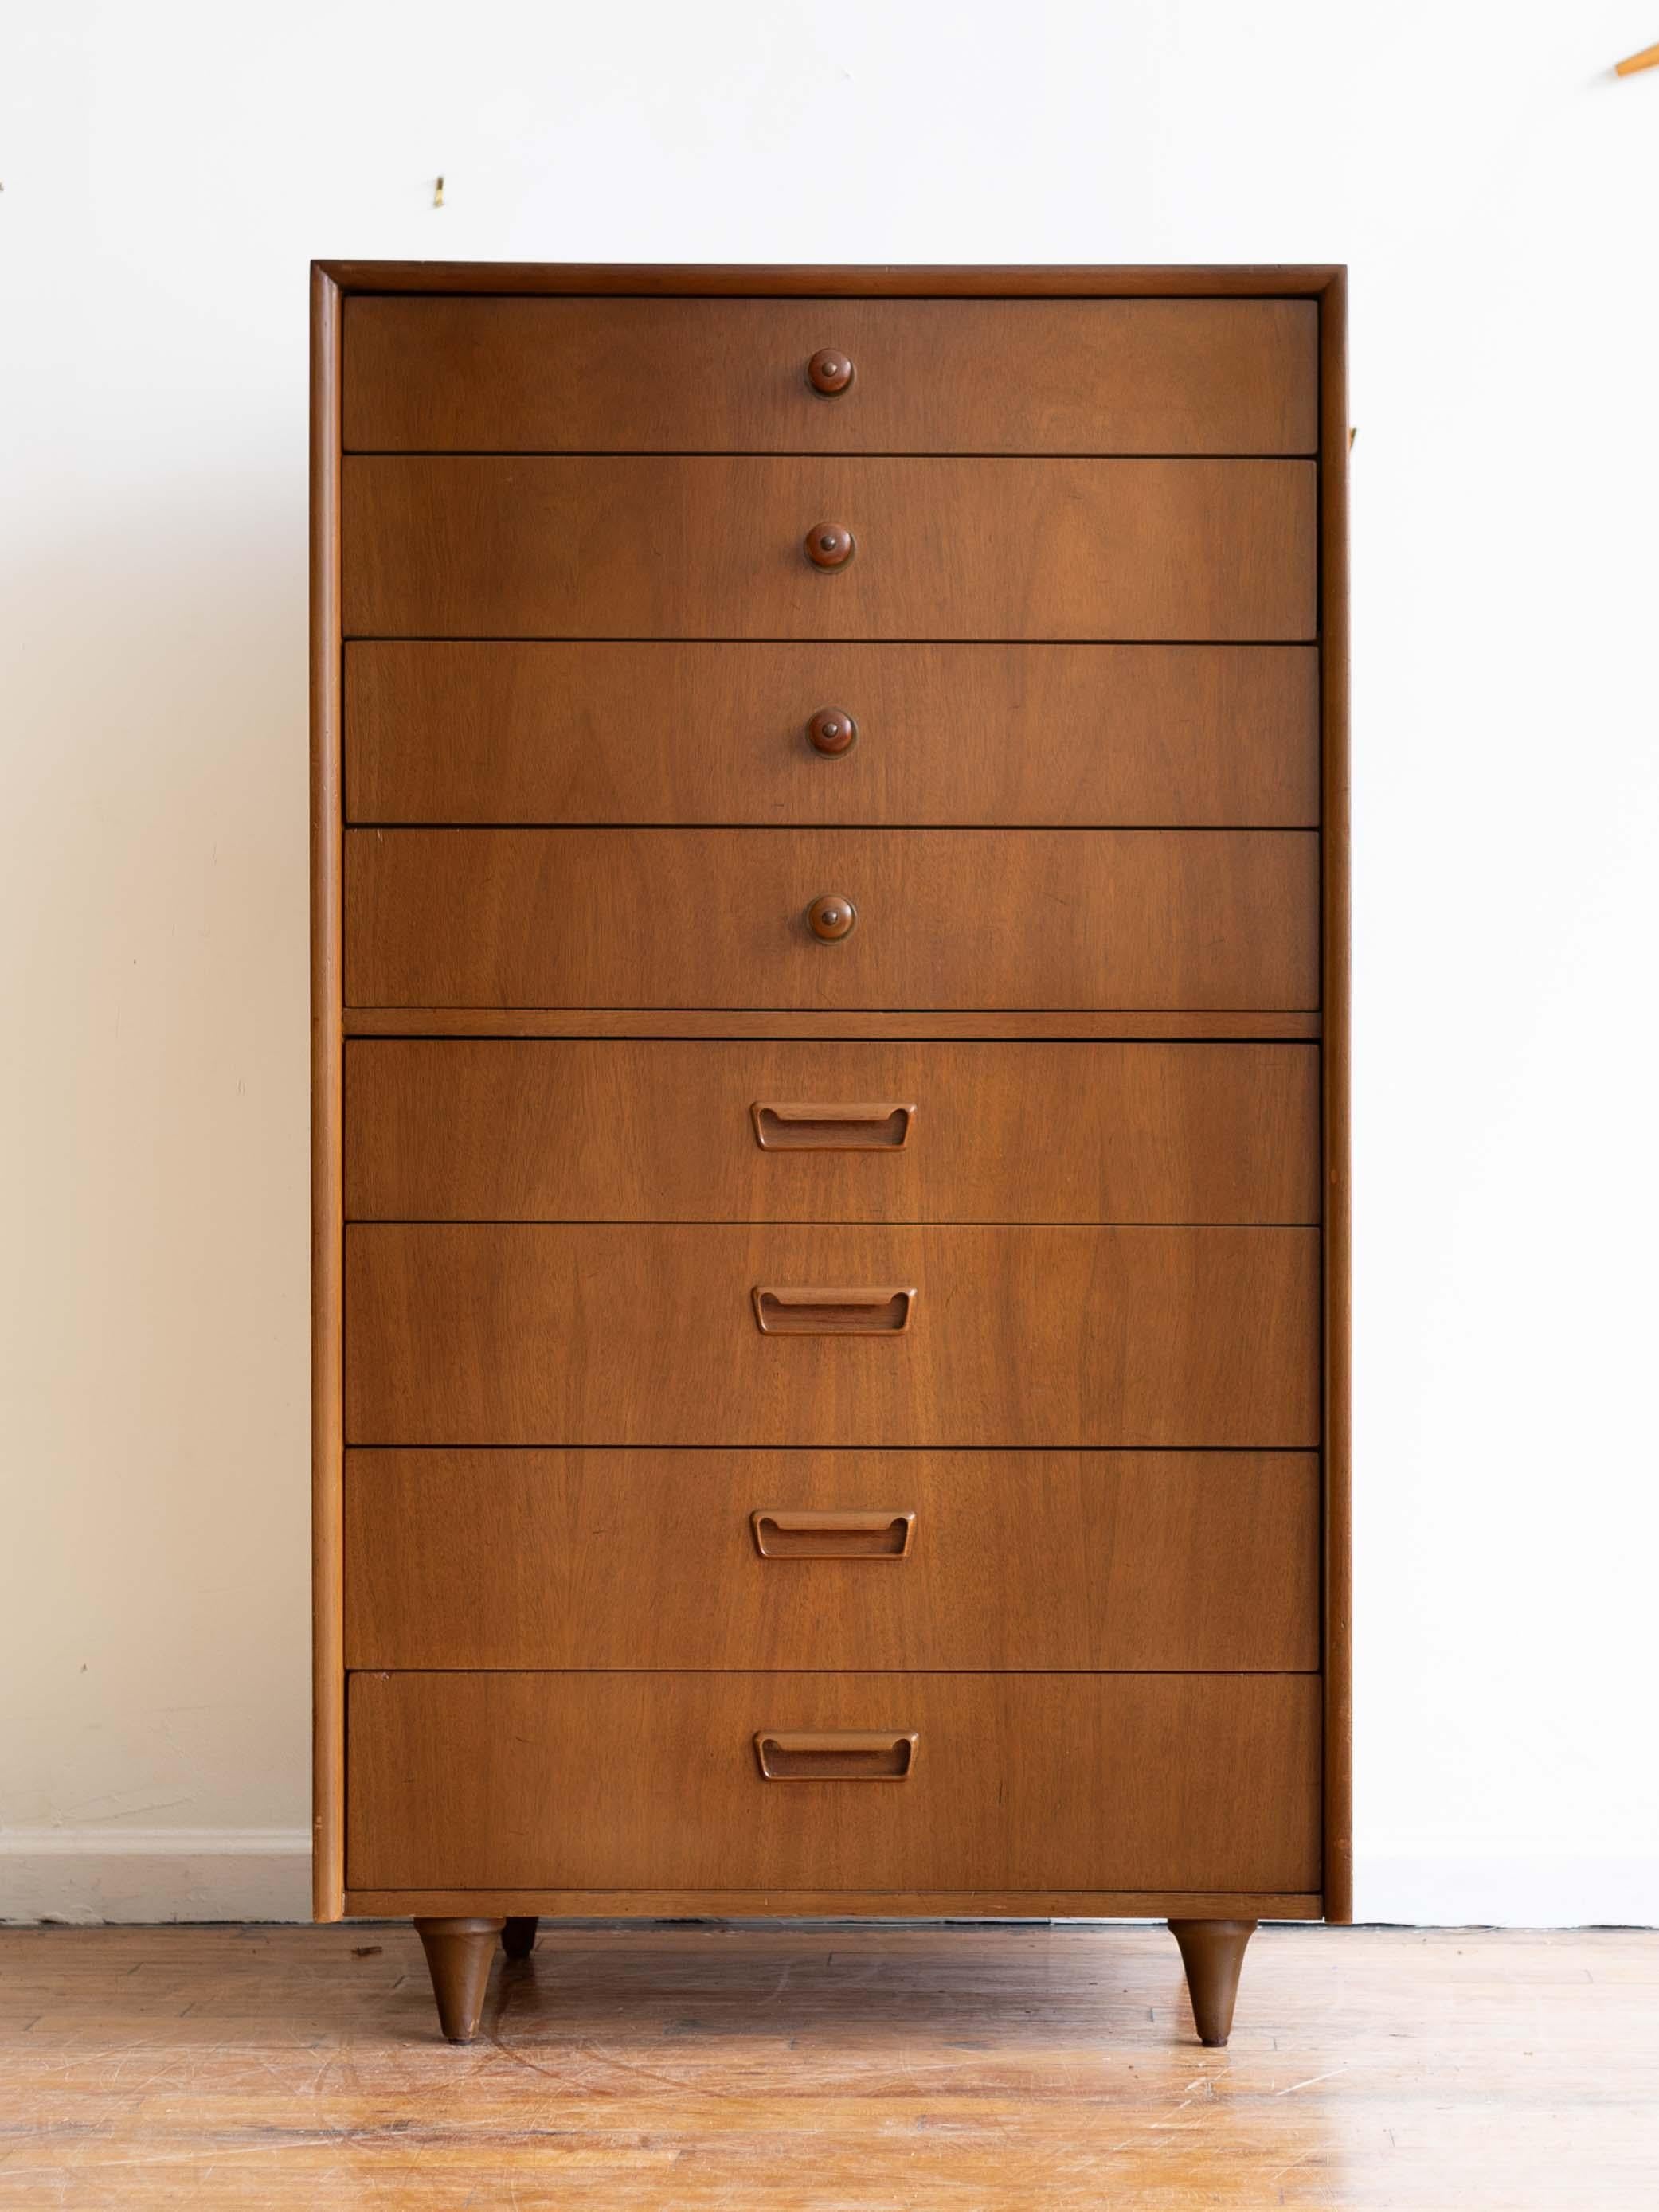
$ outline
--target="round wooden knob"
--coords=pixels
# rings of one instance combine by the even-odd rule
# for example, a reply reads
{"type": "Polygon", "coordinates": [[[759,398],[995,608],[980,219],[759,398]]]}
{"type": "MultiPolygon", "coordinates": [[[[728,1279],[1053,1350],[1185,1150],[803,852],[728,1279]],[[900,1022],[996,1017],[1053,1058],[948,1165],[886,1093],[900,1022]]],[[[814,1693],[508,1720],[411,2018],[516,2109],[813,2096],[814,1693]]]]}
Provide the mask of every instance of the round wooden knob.
{"type": "Polygon", "coordinates": [[[851,532],[842,526],[826,523],[815,526],[805,540],[805,550],[809,560],[822,570],[833,570],[843,567],[854,551],[854,542],[851,532]]]}
{"type": "Polygon", "coordinates": [[[848,389],[854,379],[854,365],[848,356],[835,349],[823,349],[814,354],[807,364],[807,379],[813,389],[823,396],[836,396],[848,389]]]}
{"type": "Polygon", "coordinates": [[[815,936],[823,941],[835,941],[844,938],[853,930],[856,919],[856,911],[851,901],[839,895],[827,894],[816,898],[806,909],[806,923],[815,936]]]}
{"type": "Polygon", "coordinates": [[[811,746],[821,754],[832,757],[844,754],[851,748],[858,734],[856,722],[851,715],[837,709],[823,708],[814,714],[807,726],[807,735],[811,746]]]}

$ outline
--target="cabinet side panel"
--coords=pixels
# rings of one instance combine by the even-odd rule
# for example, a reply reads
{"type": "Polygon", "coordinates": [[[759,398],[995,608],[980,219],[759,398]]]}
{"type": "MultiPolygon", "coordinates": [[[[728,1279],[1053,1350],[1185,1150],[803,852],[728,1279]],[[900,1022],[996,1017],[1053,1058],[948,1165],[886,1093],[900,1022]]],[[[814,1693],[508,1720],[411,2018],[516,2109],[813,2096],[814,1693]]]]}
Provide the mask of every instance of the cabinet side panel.
{"type": "Polygon", "coordinates": [[[1351,1571],[1350,1054],[1348,422],[1346,271],[1334,272],[1321,298],[1321,574],[1322,681],[1322,1029],[1323,1032],[1325,1602],[1324,1890],[1326,1918],[1344,1923],[1352,1919],[1351,1571]]]}
{"type": "Polygon", "coordinates": [[[326,272],[313,266],[312,283],[310,844],[311,854],[312,1326],[313,1658],[313,1915],[321,1921],[339,1918],[343,1911],[344,1725],[341,1585],[343,1186],[342,1182],[342,976],[339,579],[340,292],[326,272]]]}

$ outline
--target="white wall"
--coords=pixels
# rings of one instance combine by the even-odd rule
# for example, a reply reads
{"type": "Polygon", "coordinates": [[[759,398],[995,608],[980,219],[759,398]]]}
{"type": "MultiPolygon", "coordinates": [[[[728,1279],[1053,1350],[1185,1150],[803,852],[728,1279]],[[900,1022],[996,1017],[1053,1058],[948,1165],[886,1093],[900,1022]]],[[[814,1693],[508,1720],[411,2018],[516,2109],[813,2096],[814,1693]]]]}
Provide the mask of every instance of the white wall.
{"type": "Polygon", "coordinates": [[[1656,1441],[1655,666],[1659,454],[1653,435],[1659,74],[1615,86],[1607,65],[1656,34],[1648,0],[1437,1],[1030,0],[718,0],[687,6],[292,0],[280,9],[18,3],[3,88],[4,790],[0,959],[6,975],[4,1488],[3,1910],[302,1912],[307,1795],[306,265],[310,255],[603,259],[1347,260],[1352,267],[1356,596],[1358,1907],[1372,1917],[1659,1919],[1659,1764],[1653,1759],[1656,1441]]]}

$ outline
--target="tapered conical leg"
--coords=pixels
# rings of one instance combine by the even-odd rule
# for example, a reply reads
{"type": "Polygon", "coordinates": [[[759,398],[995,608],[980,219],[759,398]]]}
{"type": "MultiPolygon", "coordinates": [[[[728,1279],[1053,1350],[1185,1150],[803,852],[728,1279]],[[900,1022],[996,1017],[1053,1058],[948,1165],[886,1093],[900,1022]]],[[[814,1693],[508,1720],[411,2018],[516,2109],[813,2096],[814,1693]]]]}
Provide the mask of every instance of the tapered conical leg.
{"type": "Polygon", "coordinates": [[[465,1918],[416,1918],[414,1924],[422,1944],[432,1980],[443,2035],[452,2042],[467,2043],[477,2034],[496,1940],[505,1923],[498,1917],[465,1918]]]}
{"type": "Polygon", "coordinates": [[[1225,2046],[1231,2032],[1240,1972],[1246,1947],[1258,1923],[1255,1921],[1172,1920],[1168,1923],[1182,1953],[1195,2025],[1201,2044],[1213,2047],[1225,2046]]]}
{"type": "Polygon", "coordinates": [[[517,1960],[528,1957],[535,1948],[539,1921],[536,1916],[507,1917],[503,1924],[501,1939],[503,1953],[508,1960],[517,1960]]]}

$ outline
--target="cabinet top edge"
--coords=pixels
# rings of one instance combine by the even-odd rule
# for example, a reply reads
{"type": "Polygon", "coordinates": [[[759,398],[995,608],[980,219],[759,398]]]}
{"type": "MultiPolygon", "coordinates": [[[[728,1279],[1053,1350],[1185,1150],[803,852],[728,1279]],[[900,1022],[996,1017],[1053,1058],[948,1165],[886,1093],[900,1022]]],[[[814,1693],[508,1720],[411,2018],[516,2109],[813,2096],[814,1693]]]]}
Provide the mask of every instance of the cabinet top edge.
{"type": "Polygon", "coordinates": [[[582,264],[318,259],[312,270],[347,294],[701,296],[1136,297],[1317,298],[1341,284],[1347,273],[1345,264],[582,264]]]}

